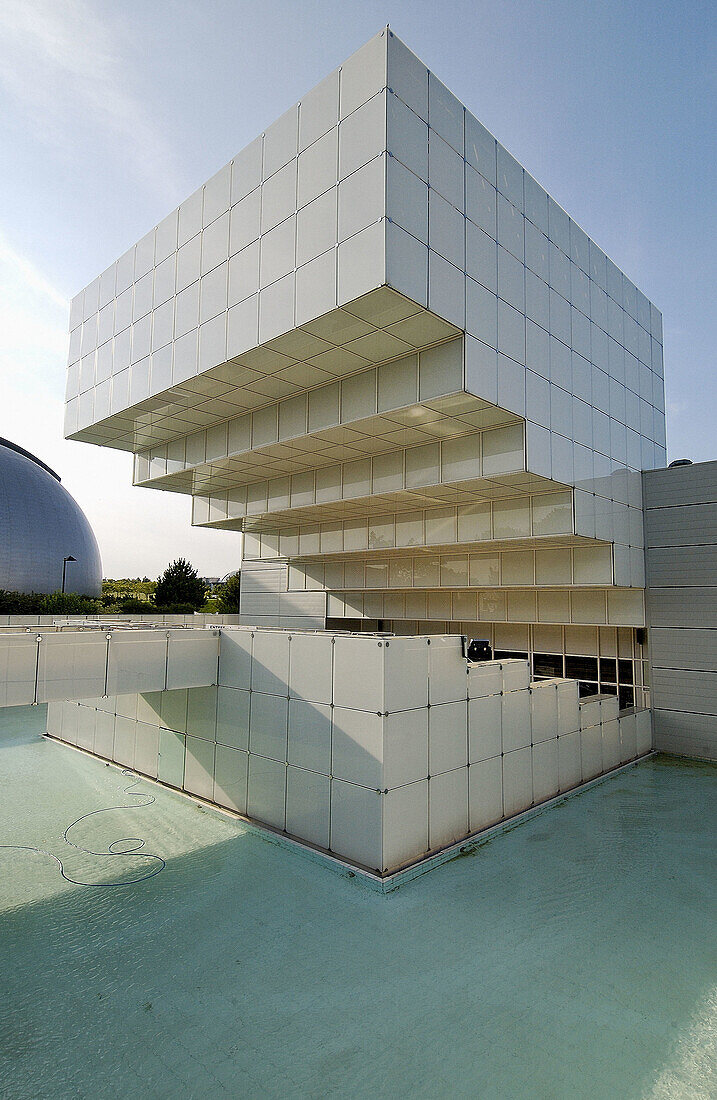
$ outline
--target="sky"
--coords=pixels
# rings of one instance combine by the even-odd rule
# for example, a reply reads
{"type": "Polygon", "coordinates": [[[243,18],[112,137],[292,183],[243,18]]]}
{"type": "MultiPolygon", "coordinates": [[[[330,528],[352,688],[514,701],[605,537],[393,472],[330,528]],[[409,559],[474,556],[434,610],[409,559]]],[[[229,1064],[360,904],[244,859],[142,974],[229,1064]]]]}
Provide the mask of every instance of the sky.
{"type": "Polygon", "coordinates": [[[131,487],[131,456],[61,438],[69,299],[387,22],[394,30],[519,160],[664,313],[668,458],[714,459],[717,382],[716,186],[716,12],[714,2],[555,0],[416,0],[382,3],[366,0],[154,0],[141,4],[128,0],[0,0],[0,434],[24,446],[55,468],[88,517],[99,540],[106,576],[156,575],[176,556],[187,556],[203,575],[221,575],[239,566],[240,535],[191,528],[189,497],[131,487]]]}

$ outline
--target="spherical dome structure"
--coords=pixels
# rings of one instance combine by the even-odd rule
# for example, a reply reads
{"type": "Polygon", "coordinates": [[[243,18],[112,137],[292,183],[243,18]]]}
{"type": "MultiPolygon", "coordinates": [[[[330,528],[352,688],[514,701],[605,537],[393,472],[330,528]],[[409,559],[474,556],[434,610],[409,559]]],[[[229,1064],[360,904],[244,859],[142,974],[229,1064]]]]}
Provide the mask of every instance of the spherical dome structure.
{"type": "Polygon", "coordinates": [[[65,591],[95,596],[101,593],[102,567],[98,545],[87,519],[74,499],[61,484],[59,476],[32,454],[0,437],[0,588],[8,591],[50,593],[61,589],[64,560],[70,558],[66,564],[65,591]]]}

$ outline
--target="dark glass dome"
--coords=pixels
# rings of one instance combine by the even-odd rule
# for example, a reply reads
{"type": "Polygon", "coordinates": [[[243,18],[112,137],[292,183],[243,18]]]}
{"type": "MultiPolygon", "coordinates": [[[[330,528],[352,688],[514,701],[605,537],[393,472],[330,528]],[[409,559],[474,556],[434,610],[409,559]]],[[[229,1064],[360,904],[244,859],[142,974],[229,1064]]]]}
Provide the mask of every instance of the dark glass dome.
{"type": "Polygon", "coordinates": [[[73,498],[61,484],[59,476],[38,459],[17,445],[0,438],[0,590],[47,593],[61,589],[63,560],[71,555],[76,561],[67,563],[65,590],[94,596],[101,593],[102,567],[98,545],[87,519],[73,498]]]}

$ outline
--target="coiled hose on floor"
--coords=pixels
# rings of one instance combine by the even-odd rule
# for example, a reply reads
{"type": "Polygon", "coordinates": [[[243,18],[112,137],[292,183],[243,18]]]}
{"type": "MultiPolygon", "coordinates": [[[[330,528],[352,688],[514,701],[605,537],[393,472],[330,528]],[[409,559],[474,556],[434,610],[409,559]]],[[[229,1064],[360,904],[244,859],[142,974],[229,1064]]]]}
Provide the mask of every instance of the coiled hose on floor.
{"type": "MultiPolygon", "coordinates": [[[[63,840],[70,846],[88,855],[105,857],[110,856],[115,857],[137,855],[145,845],[145,839],[131,837],[118,839],[109,844],[105,852],[97,852],[77,844],[69,838],[70,831],[82,822],[94,816],[115,810],[141,808],[147,807],[155,802],[155,797],[149,793],[132,792],[132,788],[142,780],[130,770],[124,769],[122,775],[132,778],[132,782],[123,789],[123,794],[144,798],[143,802],[107,807],[92,811],[79,817],[69,824],[63,833],[63,840]]],[[[154,877],[164,869],[166,862],[162,857],[152,853],[144,853],[140,858],[153,861],[153,866],[134,878],[101,882],[88,882],[76,879],[67,874],[62,860],[52,852],[35,846],[10,844],[0,844],[0,849],[10,849],[33,852],[48,856],[58,864],[62,878],[73,885],[92,887],[107,887],[130,886],[154,877]]]]}

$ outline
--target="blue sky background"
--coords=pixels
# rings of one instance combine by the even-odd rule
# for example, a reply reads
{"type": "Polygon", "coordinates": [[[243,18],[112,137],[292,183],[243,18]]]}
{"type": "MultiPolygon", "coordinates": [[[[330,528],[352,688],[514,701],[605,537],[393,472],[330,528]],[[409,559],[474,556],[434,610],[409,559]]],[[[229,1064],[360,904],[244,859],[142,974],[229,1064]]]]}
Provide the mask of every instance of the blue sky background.
{"type": "Polygon", "coordinates": [[[1,0],[0,13],[0,431],[53,464],[86,511],[98,535],[107,575],[156,574],[172,556],[188,554],[204,574],[224,573],[238,564],[239,536],[190,529],[188,499],[132,488],[129,457],[61,440],[68,300],[297,99],[387,22],[664,312],[668,458],[715,459],[717,292],[715,276],[716,4],[710,3],[520,0],[502,3],[455,0],[398,2],[191,0],[101,3],[95,0],[1,0]]]}

